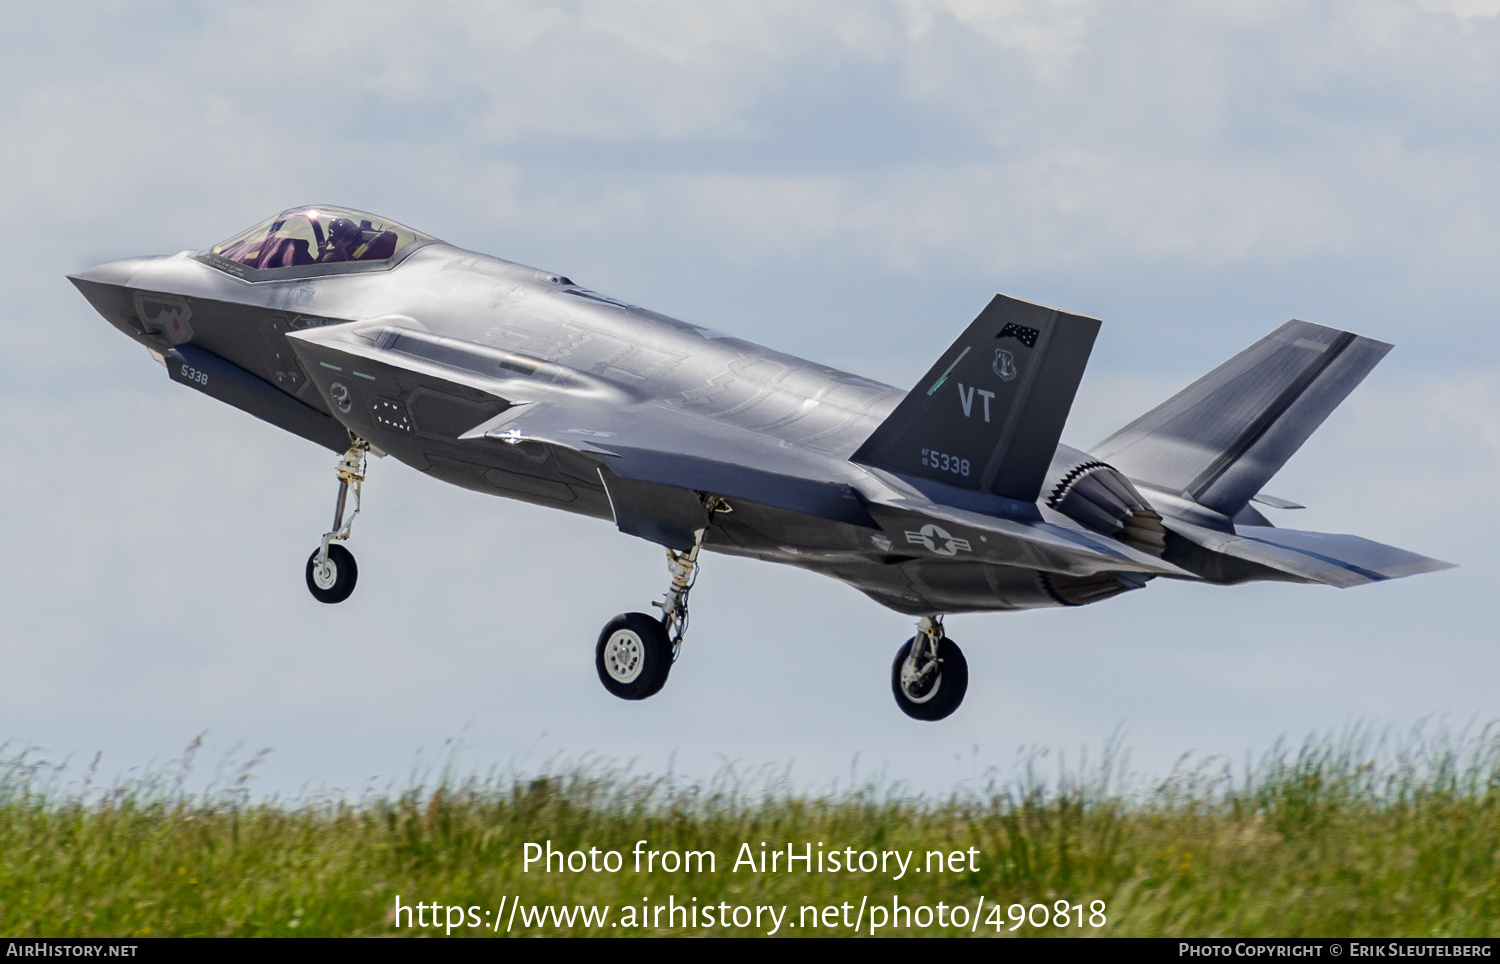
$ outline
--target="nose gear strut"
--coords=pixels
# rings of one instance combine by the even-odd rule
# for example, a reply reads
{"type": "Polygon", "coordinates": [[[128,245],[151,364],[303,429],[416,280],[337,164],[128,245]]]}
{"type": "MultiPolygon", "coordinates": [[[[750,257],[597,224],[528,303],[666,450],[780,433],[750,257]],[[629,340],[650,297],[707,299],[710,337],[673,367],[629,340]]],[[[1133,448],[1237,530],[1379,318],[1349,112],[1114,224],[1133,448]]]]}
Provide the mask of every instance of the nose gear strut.
{"type": "Polygon", "coordinates": [[[351,595],[357,579],[357,568],[353,555],[347,548],[331,543],[349,539],[353,522],[361,507],[361,491],[366,469],[366,457],[370,447],[368,442],[350,433],[350,447],[341,456],[336,466],[339,487],[332,530],[322,536],[320,547],[308,560],[306,575],[307,586],[315,598],[324,603],[340,603],[351,595]],[[352,488],[354,498],[353,512],[345,519],[347,498],[352,488]]]}

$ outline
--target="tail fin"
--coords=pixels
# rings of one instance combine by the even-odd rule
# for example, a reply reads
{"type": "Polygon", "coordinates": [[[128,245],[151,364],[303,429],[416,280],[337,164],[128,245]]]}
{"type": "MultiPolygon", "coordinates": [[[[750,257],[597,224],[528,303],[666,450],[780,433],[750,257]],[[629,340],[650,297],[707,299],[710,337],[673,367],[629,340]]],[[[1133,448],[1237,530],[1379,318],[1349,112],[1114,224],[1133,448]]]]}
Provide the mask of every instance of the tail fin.
{"type": "Polygon", "coordinates": [[[1099,321],[997,295],[961,336],[851,458],[856,462],[1027,502],[1037,499],[1100,325],[1099,321]]]}
{"type": "Polygon", "coordinates": [[[1294,319],[1095,446],[1091,453],[1135,480],[1172,491],[1233,518],[1389,351],[1390,344],[1294,319]]]}

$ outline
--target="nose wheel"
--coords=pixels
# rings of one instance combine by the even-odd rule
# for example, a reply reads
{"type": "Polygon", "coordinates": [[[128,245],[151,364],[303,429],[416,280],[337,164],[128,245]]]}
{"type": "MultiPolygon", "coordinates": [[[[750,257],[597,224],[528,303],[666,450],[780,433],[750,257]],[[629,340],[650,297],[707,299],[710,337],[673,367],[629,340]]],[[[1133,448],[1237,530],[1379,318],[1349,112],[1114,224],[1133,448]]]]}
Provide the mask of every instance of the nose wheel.
{"type": "Polygon", "coordinates": [[[330,604],[342,602],[352,594],[357,580],[357,566],[352,553],[342,545],[330,545],[325,558],[321,548],[309,557],[306,568],[306,580],[309,591],[318,601],[330,604]]]}
{"type": "Polygon", "coordinates": [[[947,637],[939,617],[923,617],[919,623],[918,634],[899,649],[892,667],[892,686],[897,705],[909,717],[925,721],[936,721],[948,717],[959,707],[966,693],[968,681],[968,669],[966,660],[958,646],[947,637]]]}
{"type": "Polygon", "coordinates": [[[353,592],[357,579],[357,566],[353,555],[345,546],[333,544],[335,540],[348,540],[353,522],[360,510],[361,492],[369,444],[351,434],[351,446],[340,458],[336,468],[339,485],[333,529],[323,535],[320,546],[308,560],[306,568],[306,583],[313,597],[322,603],[333,604],[346,600],[353,592]],[[347,498],[352,489],[354,497],[354,506],[346,521],[347,498]]]}

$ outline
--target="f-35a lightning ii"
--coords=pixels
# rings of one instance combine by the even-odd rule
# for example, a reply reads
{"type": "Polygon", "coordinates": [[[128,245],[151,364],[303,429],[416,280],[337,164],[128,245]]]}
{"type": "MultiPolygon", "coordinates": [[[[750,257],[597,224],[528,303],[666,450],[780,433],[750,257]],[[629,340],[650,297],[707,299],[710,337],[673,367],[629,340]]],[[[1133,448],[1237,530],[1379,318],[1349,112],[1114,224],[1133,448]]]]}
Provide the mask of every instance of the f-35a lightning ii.
{"type": "Polygon", "coordinates": [[[623,699],[645,699],[661,689],[680,650],[702,549],[799,566],[846,582],[888,608],[919,617],[917,633],[896,654],[891,683],[899,707],[914,719],[939,720],[955,711],[968,688],[966,658],[943,630],[943,614],[1086,605],[1140,588],[1158,577],[1222,584],[1277,580],[1347,587],[1445,568],[1448,564],[1357,537],[1275,528],[1253,504],[1296,509],[1260,489],[1389,350],[1383,342],[1301,321],[1290,321],[1087,452],[1058,444],[1100,322],[998,295],[989,303],[909,393],[609,298],[559,275],[461,249],[385,219],[335,206],[290,209],[208,250],[111,262],[69,277],[106,320],[146,348],[174,380],[339,453],[334,523],[306,563],[306,583],[316,600],[341,603],[356,586],[356,561],[346,548],[369,454],[386,455],[455,485],[600,518],[665,548],[670,581],[659,617],[630,612],[608,622],[595,648],[603,686],[623,699]]]}

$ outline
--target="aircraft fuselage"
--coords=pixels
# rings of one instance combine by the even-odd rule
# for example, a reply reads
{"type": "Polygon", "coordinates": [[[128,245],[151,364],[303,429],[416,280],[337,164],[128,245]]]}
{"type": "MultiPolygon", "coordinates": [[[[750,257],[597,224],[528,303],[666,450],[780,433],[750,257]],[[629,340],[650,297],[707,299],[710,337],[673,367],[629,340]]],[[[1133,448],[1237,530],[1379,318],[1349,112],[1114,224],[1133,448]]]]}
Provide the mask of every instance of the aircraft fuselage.
{"type": "MultiPolygon", "coordinates": [[[[358,367],[327,360],[312,366],[298,357],[287,334],[377,318],[516,357],[517,376],[537,361],[575,374],[621,406],[665,404],[685,415],[713,421],[782,464],[801,465],[830,478],[855,479],[867,473],[847,460],[906,394],[893,387],[607,298],[547,272],[442,244],[427,244],[390,269],[322,277],[249,282],[187,254],[112,262],[74,276],[75,282],[108,321],[158,356],[185,344],[209,352],[345,426],[377,449],[425,473],[466,488],[608,520],[615,518],[594,457],[540,443],[458,438],[507,406],[492,393],[464,385],[462,379],[366,360],[358,367]]],[[[863,515],[851,491],[846,522],[735,500],[732,512],[715,516],[703,548],[815,569],[854,585],[884,604],[912,613],[1015,609],[1063,605],[1036,570],[956,558],[921,557],[887,541],[863,515]]],[[[172,377],[196,388],[214,375],[184,360],[172,377]]]]}

